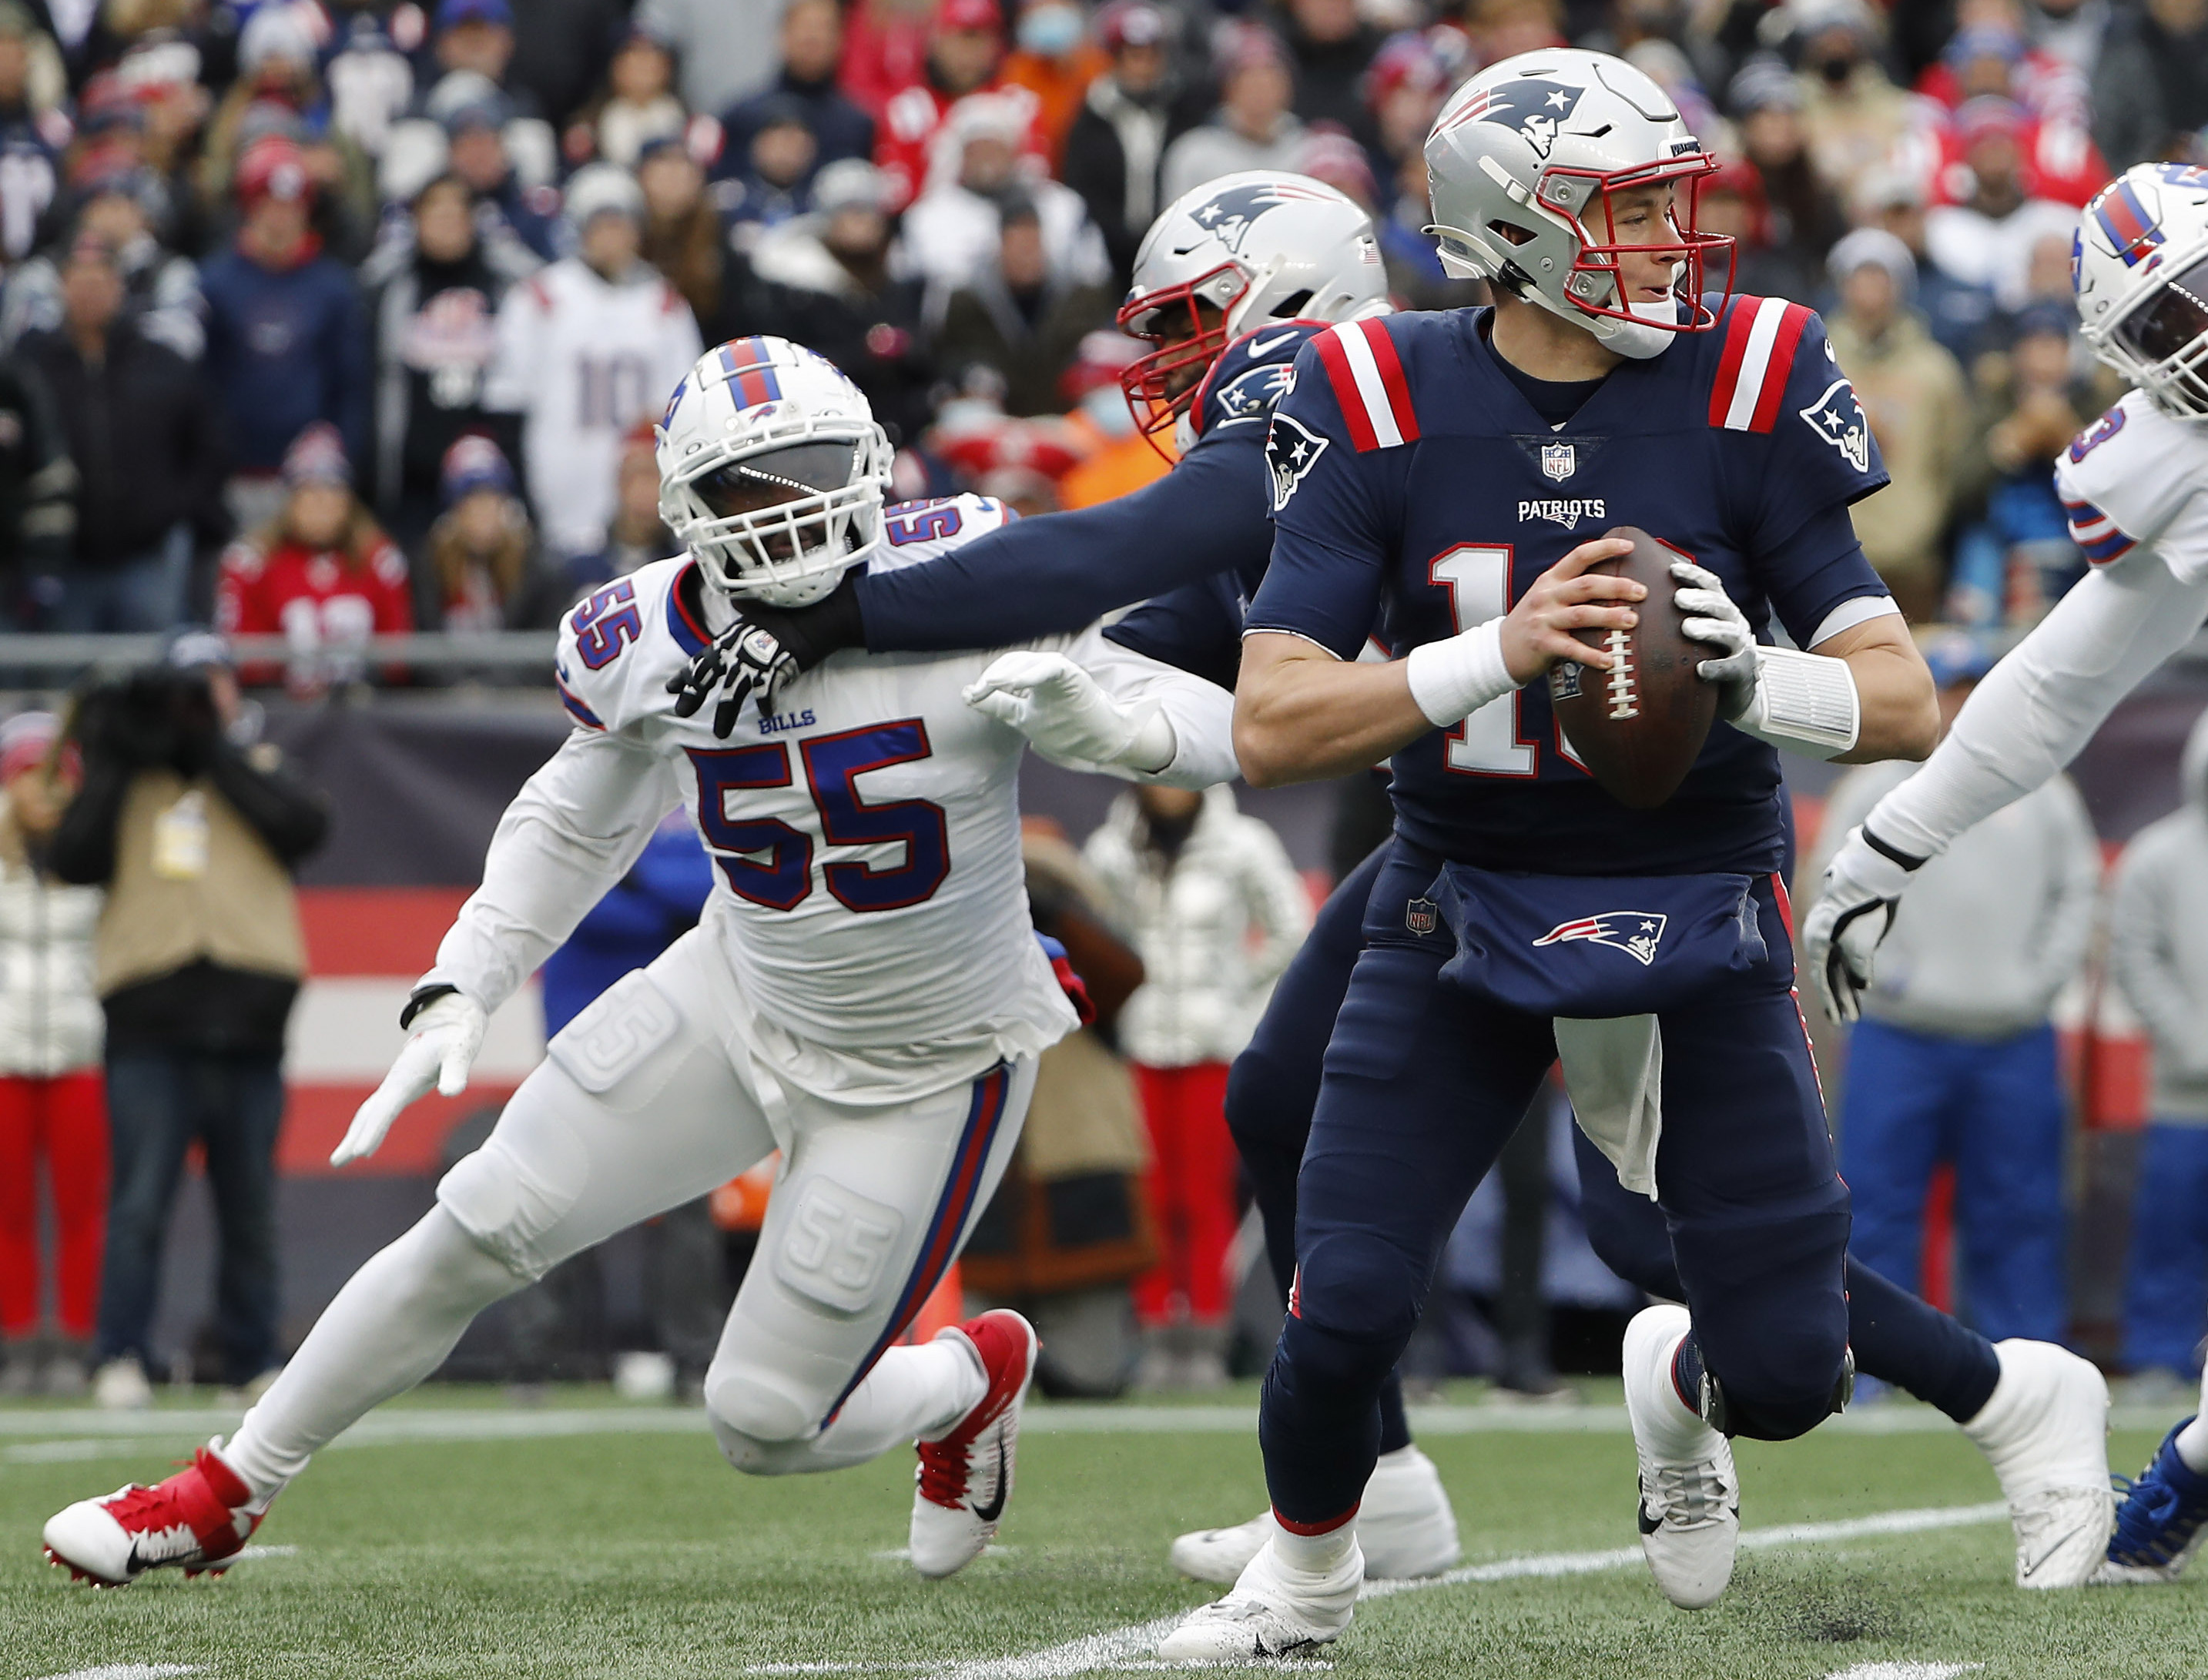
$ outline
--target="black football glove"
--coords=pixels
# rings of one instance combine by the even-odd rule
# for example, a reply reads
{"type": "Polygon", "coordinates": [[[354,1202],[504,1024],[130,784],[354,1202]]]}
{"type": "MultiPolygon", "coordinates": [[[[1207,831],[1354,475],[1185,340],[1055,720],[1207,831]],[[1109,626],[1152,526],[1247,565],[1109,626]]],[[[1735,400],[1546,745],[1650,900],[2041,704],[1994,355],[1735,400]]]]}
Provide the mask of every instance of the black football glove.
{"type": "Polygon", "coordinates": [[[743,700],[756,691],[760,712],[771,715],[779,689],[794,676],[814,668],[833,653],[864,644],[863,622],[857,604],[855,576],[848,573],[837,589],[823,601],[801,608],[783,609],[749,601],[739,603],[739,619],[666,683],[668,691],[676,696],[674,709],[678,718],[693,716],[716,691],[723,694],[712,721],[716,738],[725,738],[731,733],[743,700]]]}

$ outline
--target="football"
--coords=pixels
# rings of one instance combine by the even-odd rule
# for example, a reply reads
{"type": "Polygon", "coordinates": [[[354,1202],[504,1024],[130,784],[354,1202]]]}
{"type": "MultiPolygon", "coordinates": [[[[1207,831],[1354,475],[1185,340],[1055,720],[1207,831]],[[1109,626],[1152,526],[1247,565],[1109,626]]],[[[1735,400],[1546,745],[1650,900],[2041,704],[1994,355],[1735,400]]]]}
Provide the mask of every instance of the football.
{"type": "Polygon", "coordinates": [[[1715,651],[1685,637],[1669,566],[1678,553],[1638,528],[1620,526],[1603,534],[1633,542],[1631,553],[1599,563],[1589,571],[1629,577],[1645,584],[1649,595],[1639,606],[1639,623],[1634,630],[1583,630],[1575,632],[1579,640],[1610,653],[1617,662],[1610,671],[1562,661],[1549,673],[1552,706],[1572,752],[1605,790],[1630,810],[1656,809],[1672,796],[1695,761],[1716,716],[1718,688],[1698,679],[1695,667],[1715,651]]]}

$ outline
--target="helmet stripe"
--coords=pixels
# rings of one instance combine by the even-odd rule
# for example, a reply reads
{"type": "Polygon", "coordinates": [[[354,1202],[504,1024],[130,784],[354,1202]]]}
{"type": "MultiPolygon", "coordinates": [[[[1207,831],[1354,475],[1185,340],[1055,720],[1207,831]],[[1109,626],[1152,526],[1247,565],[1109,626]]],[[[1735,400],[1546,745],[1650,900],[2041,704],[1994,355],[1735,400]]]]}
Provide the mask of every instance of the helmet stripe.
{"type": "Polygon", "coordinates": [[[2161,229],[2153,223],[2128,180],[2120,179],[2102,195],[2094,212],[2099,225],[2127,266],[2135,266],[2164,241],[2161,229]]]}
{"type": "Polygon", "coordinates": [[[748,408],[781,398],[782,393],[770,352],[764,339],[755,336],[721,345],[720,358],[723,371],[738,389],[739,407],[748,408]]]}

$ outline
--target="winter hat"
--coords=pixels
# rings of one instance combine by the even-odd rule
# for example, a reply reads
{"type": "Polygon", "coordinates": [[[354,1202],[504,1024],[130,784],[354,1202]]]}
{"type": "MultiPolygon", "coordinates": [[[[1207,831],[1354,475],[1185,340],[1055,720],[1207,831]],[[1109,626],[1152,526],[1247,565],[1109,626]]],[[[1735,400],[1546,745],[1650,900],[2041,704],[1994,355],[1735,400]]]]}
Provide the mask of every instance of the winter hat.
{"type": "Polygon", "coordinates": [[[567,220],[579,230],[587,226],[594,218],[602,213],[624,214],[641,226],[646,211],[642,191],[631,172],[616,164],[601,162],[585,166],[571,178],[565,191],[564,211],[567,220]]]}
{"type": "Polygon", "coordinates": [[[1863,266],[1878,266],[1889,273],[1899,298],[1906,305],[1913,297],[1919,280],[1915,259],[1908,246],[1898,236],[1881,228],[1869,227],[1856,229],[1836,242],[1828,255],[1828,272],[1837,284],[1863,266]]]}
{"type": "Polygon", "coordinates": [[[488,488],[509,496],[515,493],[515,477],[505,454],[489,437],[470,433],[457,439],[446,451],[441,466],[441,491],[442,502],[449,508],[475,491],[488,488]]]}
{"type": "Polygon", "coordinates": [[[331,485],[351,487],[351,474],[342,437],[334,425],[326,421],[317,421],[301,431],[286,451],[281,464],[282,481],[293,489],[309,485],[331,485]]]}
{"type": "Polygon", "coordinates": [[[59,720],[54,714],[39,709],[19,713],[0,722],[0,782],[5,782],[45,762],[59,734],[59,720]]]}
{"type": "Polygon", "coordinates": [[[303,19],[294,9],[285,5],[264,3],[256,9],[240,35],[237,51],[240,69],[249,77],[272,60],[312,67],[317,56],[315,43],[303,19]]]}
{"type": "Polygon", "coordinates": [[[268,135],[248,145],[239,155],[235,180],[236,192],[242,203],[250,206],[269,197],[287,202],[311,199],[315,187],[303,152],[297,142],[283,135],[268,135]]]}

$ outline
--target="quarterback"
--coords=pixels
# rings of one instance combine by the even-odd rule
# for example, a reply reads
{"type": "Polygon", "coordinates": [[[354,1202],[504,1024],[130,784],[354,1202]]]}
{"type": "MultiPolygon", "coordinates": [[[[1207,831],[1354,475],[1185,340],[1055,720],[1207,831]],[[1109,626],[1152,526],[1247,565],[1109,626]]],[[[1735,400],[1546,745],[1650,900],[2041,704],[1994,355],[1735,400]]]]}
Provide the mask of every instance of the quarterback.
{"type": "MultiPolygon", "coordinates": [[[[1809,975],[1837,1019],[1855,1019],[1877,947],[1915,870],[1965,830],[2044,783],[2079,753],[2119,702],[2197,634],[2208,616],[2208,170],[2153,162],[2136,165],[2104,188],[2083,210],[2073,249],[2073,278],[2085,336],[2100,358],[2135,386],[2072,443],[2055,466],[2055,485],[2091,570],[1980,684],[1924,768],[1881,800],[1833,857],[1803,930],[1809,975]]],[[[2107,1556],[2111,1576],[2136,1581],[2173,1579],[2208,1532],[2208,1397],[2200,1413],[2175,1426],[2119,1509],[2107,1556]]]]}
{"type": "Polygon", "coordinates": [[[718,876],[700,925],[574,1019],[507,1107],[489,1141],[444,1178],[433,1211],[351,1278],[240,1429],[164,1482],[69,1505],[45,1526],[50,1557],[111,1586],[161,1565],[219,1570],[311,1454],[369,1410],[433,1372],[476,1313],[613,1232],[717,1186],[779,1149],[783,1157],[765,1228],[705,1384],[711,1426],[732,1465],[759,1475],[832,1469],[918,1441],[910,1557],[922,1575],[949,1575],[980,1553],[1003,1513],[1036,1340],[1017,1313],[990,1312],[917,1348],[897,1344],[993,1192],[1017,1141],[1041,1052],[1075,1025],[1077,989],[1032,931],[1023,890],[1014,774],[1027,742],[1066,763],[1201,787],[1233,774],[1226,692],[1085,631],[993,656],[842,656],[784,685],[777,711],[697,716],[719,674],[715,641],[743,597],[794,605],[827,593],[849,569],[923,565],[1006,517],[999,504],[973,496],[884,508],[891,451],[857,389],[821,357],[778,339],[751,337],[708,350],[674,392],[657,435],[663,517],[687,551],[612,583],[570,613],[558,639],[558,690],[576,727],[501,818],[474,894],[405,1010],[407,1044],[332,1158],[339,1165],[371,1153],[408,1102],[462,1089],[489,1014],[567,935],[678,803],[693,811],[718,876]]]}

